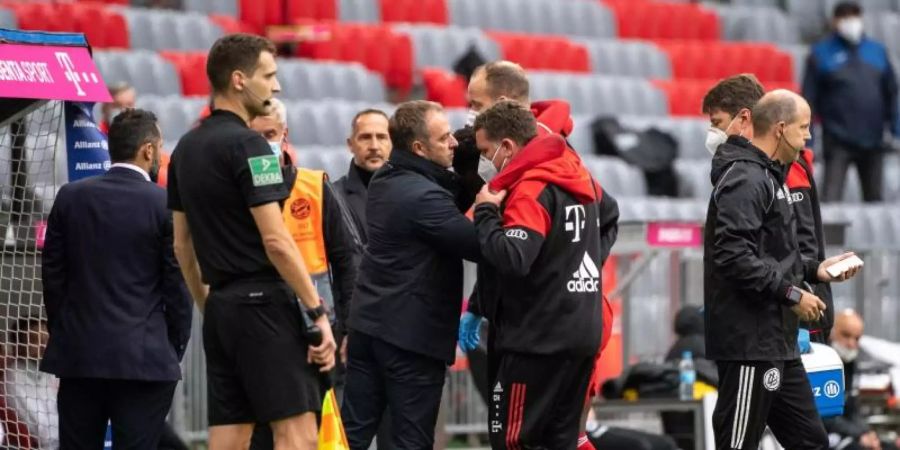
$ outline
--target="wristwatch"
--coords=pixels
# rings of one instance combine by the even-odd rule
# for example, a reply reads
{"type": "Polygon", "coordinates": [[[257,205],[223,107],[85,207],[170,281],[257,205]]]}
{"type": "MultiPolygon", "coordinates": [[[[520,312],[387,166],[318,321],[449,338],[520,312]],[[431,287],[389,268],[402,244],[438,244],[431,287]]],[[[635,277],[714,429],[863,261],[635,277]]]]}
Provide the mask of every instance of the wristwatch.
{"type": "Polygon", "coordinates": [[[305,312],[310,320],[314,322],[320,317],[326,314],[327,310],[323,303],[321,303],[314,308],[306,308],[305,312]]]}
{"type": "Polygon", "coordinates": [[[788,289],[785,297],[792,306],[799,304],[802,297],[802,291],[794,286],[790,286],[788,289]]]}

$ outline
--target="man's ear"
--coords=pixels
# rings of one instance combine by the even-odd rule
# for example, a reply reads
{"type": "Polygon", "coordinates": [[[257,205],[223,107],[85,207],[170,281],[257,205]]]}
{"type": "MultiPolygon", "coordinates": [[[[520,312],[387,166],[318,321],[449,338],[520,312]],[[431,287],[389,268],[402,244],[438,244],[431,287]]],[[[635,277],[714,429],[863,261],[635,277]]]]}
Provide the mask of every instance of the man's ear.
{"type": "Polygon", "coordinates": [[[426,155],[424,149],[424,145],[419,141],[414,141],[411,146],[411,149],[413,153],[421,157],[425,157],[426,155]]]}

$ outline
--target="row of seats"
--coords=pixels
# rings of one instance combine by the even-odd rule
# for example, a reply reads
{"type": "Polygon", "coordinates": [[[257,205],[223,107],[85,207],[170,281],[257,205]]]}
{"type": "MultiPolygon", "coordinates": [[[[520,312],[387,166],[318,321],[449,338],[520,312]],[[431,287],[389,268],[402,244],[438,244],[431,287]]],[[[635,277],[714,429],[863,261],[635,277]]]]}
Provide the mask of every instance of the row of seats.
{"type": "Polygon", "coordinates": [[[491,32],[487,34],[498,44],[505,59],[517,62],[527,69],[548,70],[556,70],[570,72],[591,72],[591,66],[589,54],[585,47],[562,37],[502,32],[491,32]]]}
{"type": "Polygon", "coordinates": [[[673,79],[720,79],[738,73],[748,72],[756,75],[762,83],[770,82],[791,83],[794,79],[794,69],[791,55],[770,44],[752,43],[699,42],[695,41],[671,41],[656,43],[668,55],[672,65],[673,79]]]}
{"type": "MultiPolygon", "coordinates": [[[[654,80],[653,84],[664,92],[669,102],[669,112],[675,116],[691,116],[702,115],[702,100],[706,93],[717,83],[718,79],[697,80],[688,79],[684,80],[654,80]]],[[[763,84],[767,90],[786,89],[799,93],[799,86],[793,82],[774,82],[768,81],[763,84]]]]}
{"type": "Polygon", "coordinates": [[[411,39],[408,35],[394,31],[391,27],[383,25],[349,24],[333,22],[326,22],[317,24],[328,36],[324,39],[307,41],[299,44],[296,51],[297,56],[316,59],[360,62],[370,70],[380,73],[388,86],[404,91],[411,89],[413,82],[413,48],[411,39]]]}
{"type": "Polygon", "coordinates": [[[160,50],[190,50],[207,51],[218,38],[224,35],[223,30],[205,15],[191,12],[129,8],[122,8],[122,12],[127,20],[132,47],[137,49],[160,50]]]}
{"type": "Polygon", "coordinates": [[[641,0],[603,0],[604,4],[614,12],[618,29],[618,36],[627,38],[662,39],[715,40],[720,39],[721,33],[719,19],[714,12],[700,5],[675,3],[667,1],[641,0]]]}
{"type": "Polygon", "coordinates": [[[796,18],[788,15],[782,10],[772,7],[760,7],[721,5],[712,5],[713,10],[718,14],[722,29],[722,38],[732,41],[744,41],[767,42],[782,44],[798,44],[800,40],[800,33],[796,18]]]}
{"type": "Polygon", "coordinates": [[[542,34],[568,35],[611,38],[616,36],[615,19],[611,11],[595,0],[462,0],[448,0],[451,25],[476,27],[488,30],[496,30],[542,34]]]}
{"type": "Polygon", "coordinates": [[[475,28],[450,27],[429,25],[413,25],[399,24],[392,27],[395,31],[409,35],[412,40],[414,54],[413,56],[414,66],[418,68],[429,67],[438,67],[451,70],[453,66],[466,52],[473,48],[487,61],[500,59],[502,55],[498,44],[485,33],[475,28]]]}
{"type": "Polygon", "coordinates": [[[102,48],[129,48],[131,40],[129,34],[129,28],[123,15],[112,9],[100,4],[86,3],[25,3],[10,1],[2,1],[0,5],[0,9],[4,9],[10,12],[14,18],[5,20],[11,25],[24,30],[36,30],[62,32],[75,32],[84,33],[90,45],[102,48]]]}
{"type": "MultiPolygon", "coordinates": [[[[139,94],[164,95],[208,96],[210,92],[205,70],[207,54],[199,52],[165,52],[159,53],[142,50],[129,51],[98,51],[94,53],[94,60],[107,85],[126,82],[134,86],[139,94]]],[[[333,98],[362,101],[381,102],[386,99],[386,89],[380,76],[367,70],[359,64],[351,63],[312,61],[279,58],[279,80],[282,88],[281,97],[289,99],[323,100],[333,98]]]]}

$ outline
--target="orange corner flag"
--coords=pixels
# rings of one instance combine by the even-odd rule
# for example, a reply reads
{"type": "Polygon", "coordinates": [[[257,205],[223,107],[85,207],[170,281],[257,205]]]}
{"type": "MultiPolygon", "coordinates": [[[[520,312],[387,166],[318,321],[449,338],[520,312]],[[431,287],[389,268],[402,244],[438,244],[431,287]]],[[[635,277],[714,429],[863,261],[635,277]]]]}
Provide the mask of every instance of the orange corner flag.
{"type": "Polygon", "coordinates": [[[329,389],[323,401],[321,424],[318,437],[318,450],[348,450],[350,449],[341,419],[340,412],[333,389],[329,389]]]}

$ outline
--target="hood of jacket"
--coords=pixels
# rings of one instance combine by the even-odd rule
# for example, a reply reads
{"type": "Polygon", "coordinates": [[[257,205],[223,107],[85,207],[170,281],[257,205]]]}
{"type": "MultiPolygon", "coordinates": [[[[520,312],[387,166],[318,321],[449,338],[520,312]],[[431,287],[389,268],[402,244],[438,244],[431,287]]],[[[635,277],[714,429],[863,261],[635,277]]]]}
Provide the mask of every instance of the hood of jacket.
{"type": "Polygon", "coordinates": [[[561,136],[554,134],[539,134],[524,147],[490,183],[490,188],[495,191],[514,188],[518,184],[524,181],[540,181],[555,185],[569,193],[581,202],[586,203],[594,202],[600,197],[601,187],[595,182],[577,154],[567,146],[565,141],[561,136]]]}
{"type": "MultiPolygon", "coordinates": [[[[531,109],[539,124],[538,128],[547,131],[567,137],[572,133],[574,123],[571,117],[571,107],[565,100],[552,100],[539,101],[531,103],[531,109]]],[[[542,134],[539,130],[539,134],[542,134]]]]}

